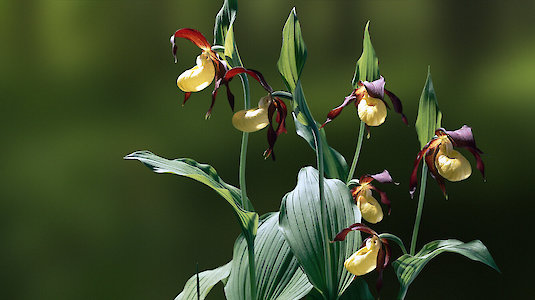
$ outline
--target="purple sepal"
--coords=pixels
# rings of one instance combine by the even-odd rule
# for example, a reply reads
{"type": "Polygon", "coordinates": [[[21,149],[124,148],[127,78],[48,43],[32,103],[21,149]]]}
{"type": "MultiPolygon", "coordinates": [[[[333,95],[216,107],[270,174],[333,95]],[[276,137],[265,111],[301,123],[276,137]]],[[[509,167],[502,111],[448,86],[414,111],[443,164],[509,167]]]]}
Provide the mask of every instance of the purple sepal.
{"type": "Polygon", "coordinates": [[[362,82],[365,87],[369,95],[373,97],[373,98],[377,98],[383,100],[384,98],[384,89],[385,81],[383,76],[381,76],[380,79],[371,82],[365,81],[362,82]]]}

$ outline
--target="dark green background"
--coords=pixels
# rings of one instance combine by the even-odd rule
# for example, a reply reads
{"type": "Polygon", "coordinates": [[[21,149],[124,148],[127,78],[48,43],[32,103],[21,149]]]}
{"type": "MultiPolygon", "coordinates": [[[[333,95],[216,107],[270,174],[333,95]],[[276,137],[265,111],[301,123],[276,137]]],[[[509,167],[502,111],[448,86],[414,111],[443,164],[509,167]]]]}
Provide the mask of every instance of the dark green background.
{"type": "MultiPolygon", "coordinates": [[[[0,1],[0,123],[2,130],[0,200],[0,283],[2,299],[171,299],[179,292],[199,261],[200,269],[214,268],[229,261],[239,228],[228,205],[211,190],[186,178],[154,174],[137,162],[121,160],[125,154],[147,149],[167,158],[188,157],[212,164],[226,181],[236,185],[241,134],[230,125],[231,112],[222,94],[219,98],[210,121],[203,120],[210,101],[209,90],[194,94],[184,108],[179,107],[183,96],[174,83],[178,74],[192,66],[199,50],[187,41],[179,41],[179,64],[173,64],[168,37],[179,27],[198,28],[212,41],[213,21],[222,1],[8,1],[0,1]]],[[[428,65],[432,72],[445,127],[455,130],[465,124],[472,126],[479,146],[483,151],[489,180],[485,183],[476,171],[467,181],[446,184],[451,198],[445,202],[436,184],[430,180],[419,242],[445,238],[480,239],[488,246],[503,274],[454,254],[440,256],[427,266],[409,290],[408,299],[523,299],[533,288],[530,276],[533,265],[528,228],[533,228],[532,161],[535,79],[535,6],[533,1],[327,1],[241,1],[234,32],[245,66],[260,70],[275,89],[284,89],[276,68],[281,42],[281,30],[291,8],[296,5],[309,55],[302,79],[309,106],[319,121],[349,93],[355,62],[360,55],[364,22],[371,20],[370,32],[388,88],[401,98],[411,126],[403,126],[399,116],[390,112],[385,124],[372,130],[372,138],[364,143],[357,175],[389,169],[401,186],[381,186],[393,201],[393,213],[374,228],[395,233],[409,243],[417,203],[408,196],[408,179],[418,146],[413,124],[428,65]]],[[[260,214],[278,209],[283,195],[294,187],[298,169],[315,162],[313,153],[289,124],[289,132],[277,141],[277,162],[264,161],[261,154],[267,145],[265,131],[251,134],[247,168],[249,194],[260,214]]],[[[351,107],[327,128],[330,144],[351,160],[359,123],[351,107]]],[[[383,299],[392,299],[398,287],[392,269],[387,271],[383,299]]],[[[232,82],[239,109],[241,105],[240,84],[232,82]]],[[[253,84],[253,100],[265,95],[253,84]]],[[[212,299],[223,297],[218,285],[212,299]]],[[[365,276],[373,285],[375,274],[365,276]]]]}

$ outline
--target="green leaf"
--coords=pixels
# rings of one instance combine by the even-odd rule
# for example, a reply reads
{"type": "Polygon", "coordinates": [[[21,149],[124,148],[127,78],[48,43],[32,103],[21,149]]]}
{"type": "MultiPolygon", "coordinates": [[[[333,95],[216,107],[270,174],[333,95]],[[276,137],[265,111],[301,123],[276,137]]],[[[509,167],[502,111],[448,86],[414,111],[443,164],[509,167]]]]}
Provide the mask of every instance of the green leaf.
{"type": "Polygon", "coordinates": [[[359,81],[372,81],[376,80],[380,78],[380,74],[379,70],[378,59],[375,53],[371,40],[368,28],[369,28],[369,20],[365,26],[363,44],[363,49],[361,57],[357,60],[354,76],[352,80],[352,85],[356,88],[359,81]]]}
{"type": "Polygon", "coordinates": [[[156,173],[169,173],[184,176],[193,179],[206,185],[211,188],[224,198],[231,206],[238,220],[242,230],[249,238],[254,237],[258,223],[258,215],[254,212],[244,210],[240,190],[237,188],[224,182],[219,176],[214,168],[206,164],[201,164],[191,159],[185,158],[170,160],[160,157],[148,151],[137,151],[124,157],[125,159],[138,160],[151,169],[156,173]]]}
{"type": "Polygon", "coordinates": [[[233,25],[231,25],[228,29],[225,39],[224,46],[225,48],[224,53],[225,59],[229,64],[232,67],[242,66],[242,62],[237,50],[237,48],[235,42],[233,30],[233,25]]]}
{"type": "Polygon", "coordinates": [[[418,110],[418,114],[415,127],[421,147],[422,148],[432,139],[435,134],[435,130],[441,127],[441,123],[442,115],[439,108],[431,76],[430,68],[429,67],[427,78],[420,98],[418,110]]]}
{"type": "Polygon", "coordinates": [[[199,284],[200,298],[197,297],[197,274],[193,275],[186,283],[183,290],[174,300],[190,300],[205,299],[208,294],[215,285],[219,282],[224,280],[229,277],[231,268],[231,261],[225,265],[220,267],[213,270],[209,270],[199,273],[199,284]]]}
{"type": "MultiPolygon", "coordinates": [[[[297,134],[306,140],[313,150],[316,150],[316,143],[314,137],[314,129],[318,129],[319,125],[314,119],[308,107],[299,79],[307,57],[307,50],[302,36],[299,22],[294,8],[291,12],[287,20],[283,30],[283,39],[280,56],[278,62],[278,68],[287,88],[293,95],[293,110],[292,114],[295,124],[297,134]]],[[[325,131],[321,129],[319,138],[324,150],[323,154],[326,176],[331,178],[344,179],[347,177],[348,167],[344,157],[338,152],[328,145],[325,131]]]]}
{"type": "MultiPolygon", "coordinates": [[[[258,291],[258,299],[300,299],[306,295],[312,288],[306,276],[300,268],[297,260],[291,251],[278,227],[279,212],[262,216],[255,241],[255,254],[256,276],[258,291]]],[[[231,274],[225,287],[225,292],[228,299],[250,299],[249,268],[247,245],[242,235],[235,242],[231,274]]]]}
{"type": "Polygon", "coordinates": [[[402,256],[395,261],[392,264],[400,283],[400,290],[398,295],[398,299],[404,299],[409,286],[422,270],[429,261],[438,255],[444,252],[450,252],[460,254],[475,261],[481,262],[491,267],[500,272],[491,255],[488,250],[482,242],[478,240],[473,241],[468,243],[464,243],[458,240],[449,239],[447,240],[439,240],[428,243],[417,254],[413,256],[406,254],[402,256]]]}
{"type": "Polygon", "coordinates": [[[227,33],[229,29],[232,25],[236,17],[238,6],[237,0],[225,0],[223,5],[217,15],[215,20],[214,33],[214,45],[224,45],[225,43],[227,33]]]}
{"type": "MultiPolygon", "coordinates": [[[[352,281],[354,276],[344,269],[343,263],[348,257],[358,250],[361,240],[359,233],[350,234],[344,242],[324,244],[321,233],[321,212],[318,181],[319,181],[318,171],[310,166],[300,170],[296,188],[283,197],[280,213],[279,224],[286,239],[292,251],[299,261],[309,280],[317,290],[327,297],[336,297],[342,294],[352,281]],[[331,247],[331,254],[332,276],[327,276],[325,270],[324,247],[331,247]],[[326,279],[330,277],[334,280],[329,284],[326,279]],[[327,290],[330,285],[335,290],[327,290]]],[[[348,226],[361,220],[360,212],[354,204],[348,187],[341,181],[337,179],[329,179],[324,181],[325,193],[325,204],[327,208],[327,218],[330,222],[326,225],[328,238],[332,240],[337,233],[348,226]]]]}
{"type": "Polygon", "coordinates": [[[300,24],[296,14],[295,8],[293,8],[283,28],[283,39],[280,56],[277,65],[280,72],[287,87],[291,92],[295,89],[298,82],[307,57],[307,50],[301,32],[300,24]]]}

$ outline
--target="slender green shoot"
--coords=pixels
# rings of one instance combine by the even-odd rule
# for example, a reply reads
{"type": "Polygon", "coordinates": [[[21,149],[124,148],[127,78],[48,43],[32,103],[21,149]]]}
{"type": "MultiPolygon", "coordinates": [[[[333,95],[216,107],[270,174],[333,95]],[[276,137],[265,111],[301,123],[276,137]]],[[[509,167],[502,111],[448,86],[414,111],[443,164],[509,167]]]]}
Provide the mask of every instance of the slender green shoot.
{"type": "Polygon", "coordinates": [[[422,167],[420,188],[418,204],[416,217],[412,235],[410,251],[410,255],[414,255],[416,251],[417,238],[421,221],[423,209],[425,194],[427,179],[428,174],[427,173],[427,165],[424,163],[422,167]]]}

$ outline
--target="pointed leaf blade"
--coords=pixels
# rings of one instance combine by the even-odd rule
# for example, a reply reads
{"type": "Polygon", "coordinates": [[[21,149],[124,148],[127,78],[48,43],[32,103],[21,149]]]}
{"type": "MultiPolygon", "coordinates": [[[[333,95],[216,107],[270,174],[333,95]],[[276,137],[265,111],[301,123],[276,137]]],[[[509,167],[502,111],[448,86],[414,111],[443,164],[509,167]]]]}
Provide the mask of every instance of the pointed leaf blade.
{"type": "Polygon", "coordinates": [[[297,17],[295,8],[293,8],[283,28],[283,41],[280,56],[277,64],[280,74],[281,74],[286,85],[290,91],[294,90],[300,77],[302,71],[307,57],[307,51],[305,43],[301,33],[300,23],[297,17]]]}
{"type": "MultiPolygon", "coordinates": [[[[300,268],[297,260],[291,251],[282,234],[278,226],[279,212],[262,216],[255,241],[255,252],[256,276],[258,291],[257,299],[300,299],[306,295],[312,288],[306,276],[300,268]]],[[[237,299],[250,299],[249,268],[247,245],[242,235],[235,242],[231,274],[225,288],[225,293],[228,300],[237,299]]]]}
{"type": "Polygon", "coordinates": [[[208,294],[215,285],[229,277],[231,268],[231,261],[223,266],[212,270],[202,271],[204,272],[199,273],[199,288],[200,294],[198,299],[197,294],[197,278],[196,274],[191,277],[186,283],[183,290],[175,299],[176,300],[205,299],[208,294]]]}
{"type": "MultiPolygon", "coordinates": [[[[303,37],[302,37],[300,25],[294,8],[291,12],[287,20],[283,30],[283,40],[280,55],[277,66],[280,73],[287,88],[293,94],[293,111],[292,115],[294,120],[297,134],[306,140],[314,151],[316,148],[313,131],[313,126],[319,127],[317,122],[313,118],[308,107],[299,79],[307,57],[307,52],[303,37]]],[[[341,179],[347,178],[348,167],[344,157],[338,152],[328,145],[325,131],[321,129],[319,139],[323,145],[324,153],[325,170],[327,177],[341,179]]]]}
{"type": "Polygon", "coordinates": [[[369,20],[365,27],[364,33],[363,46],[363,50],[361,56],[357,61],[354,76],[352,80],[352,84],[356,89],[358,81],[367,81],[371,82],[380,78],[380,74],[379,70],[378,59],[375,53],[371,40],[369,32],[369,20]]]}
{"type": "Polygon", "coordinates": [[[125,159],[132,160],[138,160],[156,173],[170,173],[190,178],[202,183],[211,188],[224,198],[231,206],[238,220],[243,232],[251,236],[255,235],[258,222],[258,215],[254,212],[244,210],[240,190],[237,188],[224,182],[219,176],[214,168],[206,164],[201,164],[191,159],[185,158],[170,160],[160,157],[148,151],[138,151],[124,157],[125,159]]]}
{"type": "Polygon", "coordinates": [[[236,17],[238,6],[237,0],[225,0],[222,7],[216,16],[214,30],[214,45],[224,45],[225,43],[226,36],[230,26],[232,25],[236,17]]]}
{"type": "MultiPolygon", "coordinates": [[[[287,194],[283,199],[280,213],[279,224],[288,244],[299,261],[301,266],[316,289],[325,295],[341,295],[353,280],[354,276],[345,270],[343,265],[345,260],[359,248],[361,241],[359,233],[352,234],[343,242],[324,245],[320,230],[321,210],[319,201],[318,182],[319,178],[317,170],[311,167],[305,167],[299,172],[297,185],[295,189],[287,194]],[[334,282],[330,284],[326,283],[324,254],[323,249],[327,246],[332,248],[331,262],[334,282]],[[337,290],[333,291],[327,290],[327,286],[332,286],[337,290]]],[[[342,181],[335,179],[330,179],[324,181],[325,191],[325,201],[330,222],[327,226],[329,239],[333,238],[342,229],[361,220],[361,214],[353,203],[349,189],[342,181]]]]}
{"type": "Polygon", "coordinates": [[[436,129],[441,128],[441,123],[442,115],[439,109],[438,103],[432,81],[430,69],[429,69],[426,81],[419,101],[418,114],[415,126],[420,144],[422,149],[433,137],[436,129]]]}
{"type": "Polygon", "coordinates": [[[406,254],[402,256],[392,263],[394,269],[400,283],[399,299],[403,299],[407,292],[408,287],[412,283],[428,262],[438,255],[444,252],[458,253],[472,260],[481,262],[500,272],[491,255],[488,250],[482,242],[478,240],[473,241],[468,243],[464,243],[458,240],[450,239],[448,240],[439,240],[431,242],[425,245],[417,254],[413,256],[406,254]]]}

